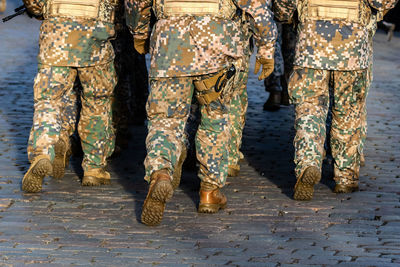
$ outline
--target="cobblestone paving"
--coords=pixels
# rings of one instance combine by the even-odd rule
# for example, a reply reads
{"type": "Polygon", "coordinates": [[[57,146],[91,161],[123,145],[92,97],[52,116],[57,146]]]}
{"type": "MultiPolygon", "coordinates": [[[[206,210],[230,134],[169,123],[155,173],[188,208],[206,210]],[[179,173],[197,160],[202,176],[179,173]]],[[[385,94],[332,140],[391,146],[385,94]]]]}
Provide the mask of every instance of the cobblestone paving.
{"type": "MultiPolygon", "coordinates": [[[[250,103],[243,149],[246,159],[243,163],[240,177],[229,179],[224,191],[229,198],[228,209],[214,215],[196,214],[199,183],[194,172],[186,171],[181,185],[168,204],[162,226],[146,227],[139,222],[141,209],[148,186],[143,181],[144,138],[146,133],[144,127],[131,127],[133,137],[129,148],[111,162],[112,185],[96,188],[80,187],[80,174],[79,159],[74,159],[63,180],[45,179],[44,192],[37,194],[23,194],[20,189],[20,181],[28,166],[26,151],[26,144],[32,118],[32,84],[36,69],[38,23],[26,17],[21,17],[0,26],[0,266],[16,266],[32,264],[38,266],[82,265],[87,266],[280,266],[292,265],[400,266],[400,106],[400,36],[387,43],[383,34],[378,34],[376,44],[375,79],[369,98],[369,129],[366,151],[366,165],[361,172],[361,191],[353,194],[337,195],[332,192],[333,185],[329,166],[325,166],[323,180],[316,188],[315,198],[310,202],[297,202],[292,199],[292,188],[295,182],[292,169],[293,108],[285,108],[273,113],[262,111],[262,105],[267,96],[261,83],[252,75],[249,84],[250,103]]],[[[8,13],[14,8],[17,1],[10,1],[8,13]]]]}

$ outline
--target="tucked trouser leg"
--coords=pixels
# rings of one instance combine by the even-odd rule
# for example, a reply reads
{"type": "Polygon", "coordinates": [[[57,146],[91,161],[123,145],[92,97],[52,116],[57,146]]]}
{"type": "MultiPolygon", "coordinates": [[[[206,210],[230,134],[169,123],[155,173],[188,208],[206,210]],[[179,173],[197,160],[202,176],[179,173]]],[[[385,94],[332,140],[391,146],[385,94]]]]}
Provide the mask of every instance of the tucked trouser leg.
{"type": "Polygon", "coordinates": [[[106,64],[91,67],[79,68],[79,76],[83,89],[81,96],[82,107],[78,130],[81,140],[84,156],[82,164],[84,171],[92,169],[104,168],[107,164],[106,160],[112,153],[114,149],[115,137],[112,125],[112,119],[111,98],[117,79],[113,63],[106,64]]]}
{"type": "Polygon", "coordinates": [[[190,107],[194,90],[193,77],[182,77],[180,78],[159,78],[150,80],[150,94],[147,102],[148,130],[148,134],[146,140],[147,155],[144,163],[146,172],[145,176],[145,180],[150,181],[150,177],[155,171],[166,170],[172,180],[174,169],[181,154],[185,139],[184,131],[186,122],[189,115],[190,107]]]}
{"type": "Polygon", "coordinates": [[[360,71],[334,71],[334,103],[332,109],[333,116],[331,134],[331,143],[332,153],[334,160],[334,174],[336,183],[345,185],[358,184],[360,161],[360,148],[362,141],[362,135],[363,121],[365,121],[365,109],[366,85],[368,70],[360,71]]]}
{"type": "Polygon", "coordinates": [[[39,66],[39,71],[35,79],[34,86],[34,111],[33,124],[28,143],[28,157],[30,162],[32,162],[34,158],[40,155],[48,155],[52,161],[54,158],[54,144],[59,139],[63,121],[62,117],[65,111],[66,101],[74,89],[72,89],[76,75],[76,69],[68,67],[61,67],[39,66]]]}
{"type": "Polygon", "coordinates": [[[304,68],[300,69],[295,69],[289,81],[289,93],[291,100],[295,106],[295,125],[296,135],[294,139],[295,155],[294,161],[296,165],[295,172],[297,178],[301,177],[306,168],[312,166],[321,169],[324,145],[326,134],[326,121],[329,103],[329,89],[330,71],[304,68]]]}

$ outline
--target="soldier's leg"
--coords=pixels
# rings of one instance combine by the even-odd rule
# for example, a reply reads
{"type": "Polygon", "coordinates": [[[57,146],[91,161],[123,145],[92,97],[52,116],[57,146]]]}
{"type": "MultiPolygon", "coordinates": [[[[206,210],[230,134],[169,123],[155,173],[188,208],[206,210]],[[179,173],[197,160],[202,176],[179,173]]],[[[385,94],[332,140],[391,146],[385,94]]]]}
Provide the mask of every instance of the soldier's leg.
{"type": "Polygon", "coordinates": [[[132,35],[126,33],[126,26],[120,26],[122,27],[117,33],[117,39],[113,40],[112,42],[115,54],[114,64],[118,78],[118,82],[114,89],[112,106],[113,112],[113,124],[116,136],[116,143],[114,155],[120,153],[122,148],[126,148],[128,146],[129,138],[129,133],[128,126],[131,115],[130,106],[130,93],[132,85],[130,77],[131,73],[135,70],[136,67],[131,65],[134,60],[132,49],[134,50],[132,45],[132,35]]]}
{"type": "Polygon", "coordinates": [[[91,67],[79,68],[78,70],[79,76],[83,89],[81,96],[82,107],[78,126],[78,130],[81,140],[82,147],[84,154],[82,165],[84,172],[84,176],[82,182],[83,185],[95,185],[106,184],[110,182],[110,174],[104,170],[107,164],[107,159],[112,153],[114,149],[115,139],[114,131],[112,125],[112,118],[111,97],[117,81],[116,75],[113,63],[105,64],[91,67]]]}
{"type": "Polygon", "coordinates": [[[196,162],[197,162],[196,156],[195,141],[195,137],[198,127],[200,123],[200,107],[196,97],[193,97],[191,105],[190,112],[185,128],[185,142],[187,150],[187,157],[185,163],[185,169],[191,170],[193,171],[197,170],[196,162]]]}
{"type": "MultiPolygon", "coordinates": [[[[360,156],[360,166],[365,166],[365,164],[364,149],[367,136],[367,128],[368,130],[367,121],[367,113],[366,100],[362,108],[361,123],[361,135],[360,156]]],[[[365,98],[367,98],[372,82],[373,78],[373,69],[372,64],[371,64],[368,69],[366,81],[366,94],[365,98]]]]}
{"type": "MultiPolygon", "coordinates": [[[[199,163],[199,170],[198,175],[201,180],[200,192],[200,200],[198,212],[205,213],[213,213],[217,212],[221,209],[225,208],[227,201],[226,197],[219,191],[225,184],[227,176],[229,152],[228,148],[231,135],[229,124],[229,118],[232,95],[228,93],[211,102],[206,104],[200,102],[201,121],[196,136],[196,147],[197,159],[199,163]]],[[[196,95],[201,95],[205,93],[196,88],[196,95]]]]}
{"type": "Polygon", "coordinates": [[[150,80],[150,92],[147,104],[148,128],[148,134],[146,140],[147,155],[144,162],[146,174],[144,179],[150,183],[148,194],[144,203],[141,218],[143,223],[147,225],[156,225],[160,223],[162,219],[165,207],[165,203],[172,197],[173,191],[172,181],[175,169],[183,150],[185,139],[184,131],[186,122],[189,115],[191,102],[194,89],[192,77],[183,77],[181,78],[162,78],[150,80]]]}
{"type": "Polygon", "coordinates": [[[61,118],[63,103],[63,97],[72,90],[73,82],[76,76],[76,70],[68,67],[51,67],[39,66],[39,71],[35,79],[34,86],[34,111],[33,122],[28,143],[28,158],[31,163],[31,165],[24,177],[22,183],[22,189],[26,192],[37,192],[41,190],[43,178],[52,172],[52,168],[51,163],[55,157],[54,145],[59,140],[62,122],[61,118]]]}
{"type": "Polygon", "coordinates": [[[240,161],[241,155],[240,149],[242,142],[242,137],[243,131],[245,124],[245,116],[247,111],[248,103],[247,89],[248,73],[247,69],[240,73],[238,89],[234,93],[231,102],[229,110],[229,123],[230,137],[229,148],[228,171],[228,176],[237,176],[240,170],[239,159],[240,161]]]}
{"type": "Polygon", "coordinates": [[[321,177],[321,169],[326,131],[325,126],[329,103],[328,88],[330,72],[329,71],[305,68],[301,69],[295,69],[289,81],[289,93],[291,100],[295,106],[295,125],[296,135],[294,139],[295,152],[295,156],[294,160],[296,165],[295,170],[297,181],[295,188],[294,198],[297,200],[310,200],[313,195],[313,186],[318,183],[321,177]]]}
{"type": "Polygon", "coordinates": [[[69,159],[72,153],[71,148],[71,143],[70,138],[74,133],[76,129],[77,118],[78,114],[78,95],[77,88],[73,87],[72,89],[67,91],[62,98],[61,119],[61,127],[59,140],[55,143],[54,147],[55,155],[53,162],[53,178],[61,178],[64,176],[66,167],[69,163],[69,159]]]}
{"type": "Polygon", "coordinates": [[[282,24],[282,43],[281,47],[282,55],[284,63],[284,75],[281,76],[282,92],[281,105],[289,105],[288,87],[288,83],[289,77],[293,70],[293,66],[295,55],[295,48],[297,40],[297,34],[296,27],[292,24],[282,24]]]}
{"type": "Polygon", "coordinates": [[[265,89],[270,93],[268,98],[263,107],[264,110],[273,111],[277,111],[280,107],[282,90],[281,79],[284,73],[284,62],[282,54],[282,23],[276,23],[278,30],[278,38],[275,44],[274,65],[274,70],[272,74],[264,80],[265,89]]]}
{"type": "Polygon", "coordinates": [[[132,71],[131,74],[131,109],[134,115],[133,118],[133,123],[137,125],[143,125],[146,119],[146,103],[149,93],[148,72],[147,70],[145,56],[140,54],[139,54],[134,48],[132,52],[134,60],[130,62],[132,71]]]}
{"type": "Polygon", "coordinates": [[[351,192],[358,189],[358,183],[360,163],[360,150],[362,135],[362,119],[366,96],[366,82],[367,70],[361,71],[334,71],[334,104],[332,110],[333,114],[331,134],[331,147],[334,160],[334,179],[336,183],[335,192],[351,192]]]}

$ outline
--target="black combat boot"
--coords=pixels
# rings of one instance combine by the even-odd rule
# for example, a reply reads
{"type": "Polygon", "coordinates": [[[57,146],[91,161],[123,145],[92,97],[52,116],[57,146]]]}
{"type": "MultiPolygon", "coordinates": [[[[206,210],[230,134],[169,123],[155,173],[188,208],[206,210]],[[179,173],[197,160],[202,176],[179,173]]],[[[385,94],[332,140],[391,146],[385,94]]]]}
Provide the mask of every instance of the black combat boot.
{"type": "Polygon", "coordinates": [[[276,111],[280,109],[281,99],[281,91],[271,91],[268,99],[267,100],[264,104],[263,109],[267,111],[276,111]]]}

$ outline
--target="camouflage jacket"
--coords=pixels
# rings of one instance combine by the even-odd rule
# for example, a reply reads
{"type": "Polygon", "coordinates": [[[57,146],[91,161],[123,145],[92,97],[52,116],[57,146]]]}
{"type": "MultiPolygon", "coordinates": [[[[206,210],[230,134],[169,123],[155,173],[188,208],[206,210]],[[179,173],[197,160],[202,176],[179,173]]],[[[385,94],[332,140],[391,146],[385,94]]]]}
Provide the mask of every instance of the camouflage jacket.
{"type": "MultiPolygon", "coordinates": [[[[348,22],[337,20],[309,20],[299,21],[298,30],[298,39],[296,47],[296,53],[294,65],[297,66],[317,69],[340,70],[354,70],[367,69],[371,63],[372,57],[372,50],[370,46],[370,30],[368,26],[353,22],[348,22]]],[[[301,0],[275,0],[274,5],[274,13],[276,18],[281,21],[289,21],[293,20],[294,15],[297,10],[298,4],[301,0]]],[[[385,9],[393,8],[397,0],[361,0],[366,2],[371,8],[379,12],[385,9]]]]}
{"type": "MultiPolygon", "coordinates": [[[[84,67],[103,64],[111,61],[115,58],[112,46],[109,40],[115,36],[114,24],[100,21],[79,19],[59,18],[44,19],[40,28],[38,63],[43,65],[56,66],[84,67]]],[[[25,5],[35,6],[36,10],[43,7],[46,3],[46,0],[24,0],[25,5]]],[[[34,12],[38,16],[42,14],[34,12]]]]}
{"type": "MultiPolygon", "coordinates": [[[[126,22],[135,38],[140,39],[150,38],[151,58],[150,77],[173,77],[199,75],[216,72],[225,67],[236,59],[243,58],[245,46],[248,46],[242,32],[240,20],[223,19],[210,16],[181,16],[157,20],[151,32],[150,22],[153,0],[125,0],[126,6],[126,22]]],[[[241,9],[251,15],[253,19],[253,32],[258,48],[258,57],[273,58],[274,52],[274,45],[277,33],[270,7],[270,0],[240,0],[236,3],[241,9]]]]}

